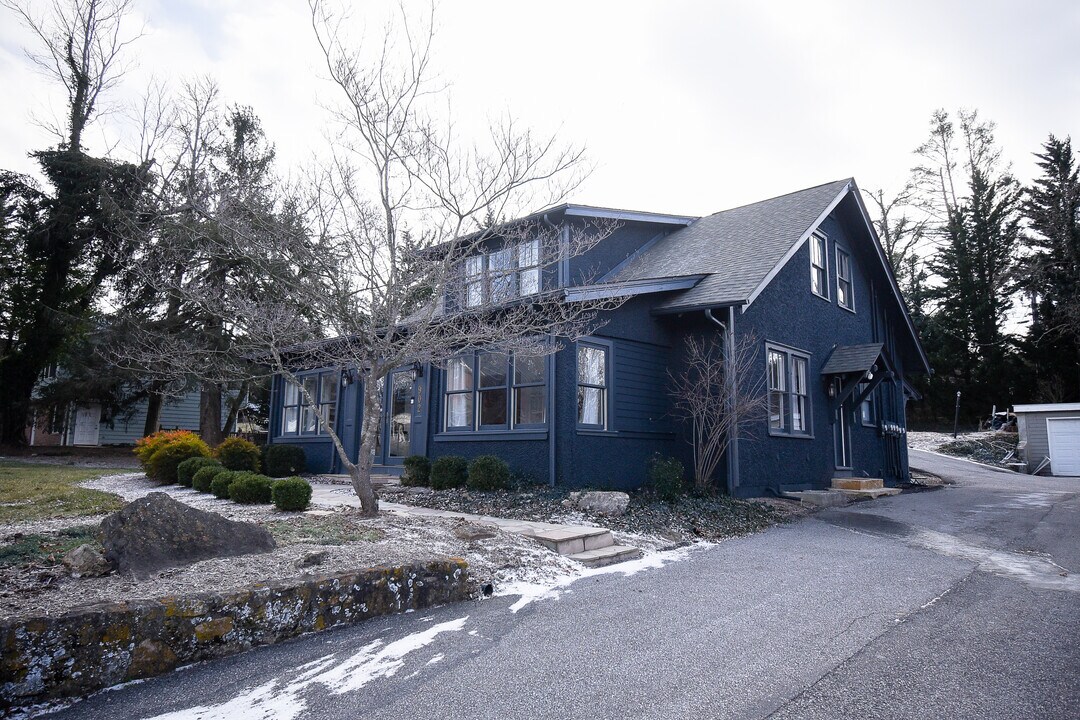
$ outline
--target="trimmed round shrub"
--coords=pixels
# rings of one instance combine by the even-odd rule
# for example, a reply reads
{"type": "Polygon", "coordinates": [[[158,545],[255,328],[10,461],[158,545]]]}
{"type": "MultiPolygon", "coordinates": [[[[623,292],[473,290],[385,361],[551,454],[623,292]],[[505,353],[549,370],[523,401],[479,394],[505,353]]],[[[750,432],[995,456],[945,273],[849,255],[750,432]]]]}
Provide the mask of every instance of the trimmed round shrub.
{"type": "Polygon", "coordinates": [[[214,455],[224,467],[231,470],[259,472],[261,468],[261,452],[255,444],[245,439],[237,437],[231,437],[226,439],[215,448],[214,455]]]}
{"type": "Polygon", "coordinates": [[[235,502],[243,504],[268,503],[272,502],[272,489],[273,479],[267,476],[250,472],[239,472],[229,487],[229,497],[235,502]]]}
{"type": "Polygon", "coordinates": [[[277,478],[293,476],[305,471],[306,465],[306,456],[302,447],[284,444],[271,444],[264,447],[262,455],[264,470],[268,476],[277,478]]]}
{"type": "Polygon", "coordinates": [[[202,492],[211,492],[211,484],[215,476],[226,469],[216,463],[213,465],[204,467],[200,469],[193,475],[192,482],[192,487],[196,490],[202,492]]]}
{"type": "Polygon", "coordinates": [[[150,467],[150,460],[154,453],[166,445],[175,440],[189,438],[199,438],[196,433],[186,430],[172,430],[170,431],[159,431],[136,441],[133,451],[144,471],[149,473],[150,467]]]}
{"type": "Polygon", "coordinates": [[[468,472],[467,485],[470,490],[482,491],[487,492],[507,489],[509,485],[510,471],[506,462],[494,455],[481,455],[473,459],[468,466],[468,472]]]}
{"type": "Polygon", "coordinates": [[[311,485],[301,477],[289,477],[273,482],[271,493],[273,502],[278,509],[284,511],[302,511],[308,507],[312,494],[311,485]]]}
{"type": "Polygon", "coordinates": [[[428,486],[430,482],[431,463],[427,457],[419,455],[413,455],[405,458],[403,462],[404,468],[404,472],[401,478],[401,484],[407,486],[428,486]]]}
{"type": "Polygon", "coordinates": [[[174,484],[178,481],[177,470],[180,463],[190,458],[199,457],[210,457],[209,447],[198,436],[192,435],[171,440],[156,450],[150,458],[147,475],[160,484],[174,484]]]}
{"type": "Polygon", "coordinates": [[[436,490],[464,487],[467,481],[468,464],[465,458],[453,454],[436,459],[431,465],[430,478],[431,487],[436,490]]]}
{"type": "Polygon", "coordinates": [[[210,484],[210,492],[217,497],[221,499],[229,499],[230,495],[230,488],[238,473],[235,471],[224,469],[217,472],[214,476],[210,484]]]}
{"type": "Polygon", "coordinates": [[[177,483],[186,487],[192,487],[195,473],[199,470],[208,467],[222,467],[219,463],[212,458],[199,456],[186,459],[177,466],[177,483]]]}
{"type": "Polygon", "coordinates": [[[675,503],[684,492],[684,468],[682,462],[676,458],[655,455],[649,460],[648,469],[648,475],[653,491],[660,500],[670,503],[675,503]]]}

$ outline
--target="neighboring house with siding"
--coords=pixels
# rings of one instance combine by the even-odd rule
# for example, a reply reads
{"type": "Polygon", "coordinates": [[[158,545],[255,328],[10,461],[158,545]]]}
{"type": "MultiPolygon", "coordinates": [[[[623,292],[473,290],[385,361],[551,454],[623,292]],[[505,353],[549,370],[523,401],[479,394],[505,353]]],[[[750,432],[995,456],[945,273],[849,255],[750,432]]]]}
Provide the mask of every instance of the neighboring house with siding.
{"type": "MultiPolygon", "coordinates": [[[[500,284],[512,277],[511,296],[559,290],[567,303],[602,297],[625,297],[623,305],[606,313],[597,332],[540,360],[479,352],[460,356],[440,366],[418,363],[397,369],[385,382],[381,441],[376,452],[376,472],[398,473],[406,455],[499,455],[519,474],[568,487],[633,488],[645,483],[647,462],[655,454],[679,457],[689,469],[693,464],[688,424],[676,414],[667,386],[669,370],[678,371],[686,336],[758,339],[760,378],[770,397],[767,416],[745,427],[713,481],[736,496],[753,496],[784,490],[828,487],[834,477],[878,477],[893,485],[908,478],[905,406],[914,393],[906,378],[931,370],[854,180],[845,179],[699,218],[564,204],[542,212],[545,220],[564,231],[601,219],[616,220],[618,229],[576,258],[537,257],[538,245],[493,238],[481,253],[463,262],[465,305],[471,293],[489,293],[496,273],[500,284]]],[[[270,441],[303,446],[311,470],[335,473],[339,465],[329,440],[294,388],[276,377],[271,402],[270,441]]],[[[301,375],[354,458],[359,448],[360,408],[355,368],[322,368],[301,375]]]]}
{"type": "MultiPolygon", "coordinates": [[[[101,446],[132,445],[143,436],[147,410],[147,399],[137,402],[119,414],[111,416],[100,403],[72,403],[66,407],[52,408],[37,414],[34,425],[28,431],[28,441],[31,446],[101,446]]],[[[199,392],[192,392],[165,403],[161,408],[159,429],[182,429],[199,431],[199,392]]]]}
{"type": "Polygon", "coordinates": [[[1018,404],[1012,410],[1016,414],[1021,456],[1029,473],[1044,471],[1054,475],[1080,477],[1080,403],[1018,404]]]}

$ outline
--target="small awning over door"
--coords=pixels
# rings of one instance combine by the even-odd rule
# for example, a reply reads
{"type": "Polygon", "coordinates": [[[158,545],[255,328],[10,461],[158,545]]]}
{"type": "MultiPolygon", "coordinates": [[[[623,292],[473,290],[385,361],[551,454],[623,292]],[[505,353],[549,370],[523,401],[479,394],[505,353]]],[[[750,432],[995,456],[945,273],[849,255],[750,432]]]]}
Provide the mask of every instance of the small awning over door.
{"type": "Polygon", "coordinates": [[[821,376],[830,383],[837,378],[841,381],[839,390],[832,399],[833,409],[838,408],[863,384],[862,390],[851,406],[857,406],[866,399],[883,380],[893,378],[894,374],[884,356],[882,343],[872,343],[859,345],[835,346],[821,370],[821,376]],[[867,377],[872,372],[872,377],[867,377]]]}
{"type": "Polygon", "coordinates": [[[822,376],[845,374],[859,372],[864,374],[872,368],[881,357],[883,345],[879,343],[861,345],[837,346],[836,345],[821,371],[822,376]]]}

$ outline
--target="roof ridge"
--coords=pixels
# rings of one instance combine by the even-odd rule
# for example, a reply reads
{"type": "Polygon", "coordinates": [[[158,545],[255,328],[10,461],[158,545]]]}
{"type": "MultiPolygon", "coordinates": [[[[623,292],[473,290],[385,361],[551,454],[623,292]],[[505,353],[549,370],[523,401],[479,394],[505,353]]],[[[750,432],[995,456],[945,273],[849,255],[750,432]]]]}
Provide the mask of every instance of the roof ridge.
{"type": "Polygon", "coordinates": [[[847,177],[792,191],[767,198],[720,210],[703,217],[712,217],[724,213],[768,202],[782,198],[840,183],[850,183],[854,181],[854,177],[847,177]]]}

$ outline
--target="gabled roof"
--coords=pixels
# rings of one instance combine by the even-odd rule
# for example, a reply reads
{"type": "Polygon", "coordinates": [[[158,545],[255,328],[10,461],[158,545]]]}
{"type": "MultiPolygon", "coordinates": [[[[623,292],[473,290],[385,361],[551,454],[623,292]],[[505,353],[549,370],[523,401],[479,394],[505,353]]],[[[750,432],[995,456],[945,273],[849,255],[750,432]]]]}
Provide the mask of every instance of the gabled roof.
{"type": "Polygon", "coordinates": [[[870,369],[877,361],[881,355],[883,346],[882,342],[869,344],[846,346],[838,346],[834,348],[821,371],[822,375],[844,374],[857,372],[864,373],[870,369]]]}
{"type": "Polygon", "coordinates": [[[829,213],[846,193],[852,180],[844,179],[709,215],[661,239],[610,280],[617,282],[706,274],[705,278],[693,288],[665,301],[657,309],[675,311],[748,303],[755,295],[757,290],[829,213]]]}

